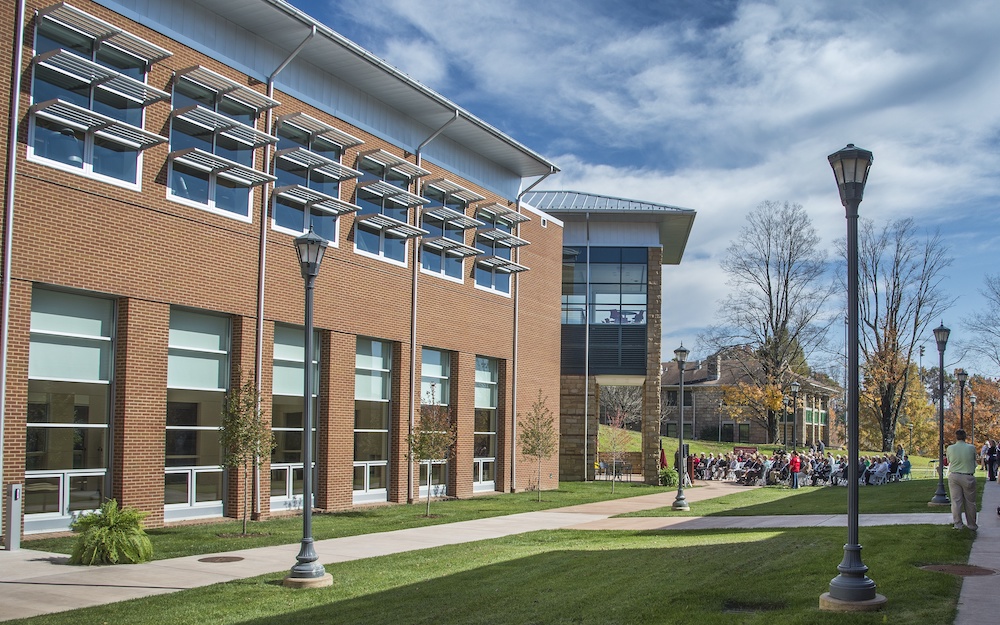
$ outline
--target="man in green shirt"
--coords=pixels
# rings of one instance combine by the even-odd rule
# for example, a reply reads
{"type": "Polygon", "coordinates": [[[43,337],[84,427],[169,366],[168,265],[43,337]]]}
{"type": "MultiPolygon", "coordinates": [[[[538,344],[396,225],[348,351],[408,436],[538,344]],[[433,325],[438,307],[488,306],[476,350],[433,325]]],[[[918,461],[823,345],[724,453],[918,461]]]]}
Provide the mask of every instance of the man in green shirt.
{"type": "Polygon", "coordinates": [[[974,474],[977,464],[977,455],[974,446],[966,442],[966,432],[962,429],[958,429],[955,434],[956,442],[947,448],[947,456],[949,472],[948,480],[951,497],[951,507],[954,529],[963,529],[962,516],[962,510],[965,512],[965,527],[973,531],[977,531],[976,490],[976,482],[974,474]]]}

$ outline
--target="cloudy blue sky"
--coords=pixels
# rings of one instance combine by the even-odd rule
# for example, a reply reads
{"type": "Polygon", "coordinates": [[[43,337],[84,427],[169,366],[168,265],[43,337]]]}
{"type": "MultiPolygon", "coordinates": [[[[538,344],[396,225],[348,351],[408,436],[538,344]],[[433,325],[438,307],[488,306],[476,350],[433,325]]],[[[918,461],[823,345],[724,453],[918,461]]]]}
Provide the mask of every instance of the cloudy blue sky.
{"type": "MultiPolygon", "coordinates": [[[[985,274],[1000,272],[1000,15],[994,0],[838,2],[711,0],[632,1],[572,0],[290,0],[296,6],[558,164],[563,172],[546,180],[540,188],[584,191],[693,208],[699,212],[682,264],[665,268],[664,349],[668,352],[682,341],[698,356],[705,355],[696,337],[728,290],[718,263],[751,209],[765,199],[803,204],[833,258],[835,240],[845,234],[845,218],[826,156],[852,142],[876,155],[860,213],[879,222],[912,215],[923,229],[941,231],[954,259],[945,287],[955,303],[941,321],[953,329],[951,347],[971,338],[962,329],[962,318],[986,305],[979,292],[985,274]]],[[[962,358],[957,350],[949,350],[949,365],[996,375],[985,364],[962,358]]]]}

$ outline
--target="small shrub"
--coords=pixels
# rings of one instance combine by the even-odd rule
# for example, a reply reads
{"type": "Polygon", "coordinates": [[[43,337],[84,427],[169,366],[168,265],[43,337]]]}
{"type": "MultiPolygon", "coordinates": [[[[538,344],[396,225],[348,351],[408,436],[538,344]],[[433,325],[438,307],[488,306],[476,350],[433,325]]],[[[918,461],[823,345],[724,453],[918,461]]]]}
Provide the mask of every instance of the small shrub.
{"type": "Polygon", "coordinates": [[[659,479],[660,485],[670,487],[678,485],[678,474],[676,470],[672,468],[663,468],[659,470],[659,479]]]}
{"type": "Polygon", "coordinates": [[[116,500],[111,499],[102,504],[97,512],[80,516],[72,523],[71,530],[81,532],[71,554],[70,563],[89,565],[101,564],[138,563],[152,559],[152,545],[142,526],[142,519],[148,514],[130,507],[120,508],[116,500]]]}

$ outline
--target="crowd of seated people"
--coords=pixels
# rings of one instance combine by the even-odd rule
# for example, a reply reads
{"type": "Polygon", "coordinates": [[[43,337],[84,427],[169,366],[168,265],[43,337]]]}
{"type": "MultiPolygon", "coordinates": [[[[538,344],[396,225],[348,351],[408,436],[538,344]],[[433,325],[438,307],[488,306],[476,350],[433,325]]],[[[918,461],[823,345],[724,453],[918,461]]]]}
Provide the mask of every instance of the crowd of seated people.
{"type": "MultiPolygon", "coordinates": [[[[848,456],[814,449],[788,452],[778,448],[770,455],[759,452],[733,452],[725,454],[703,453],[692,458],[695,478],[703,480],[726,480],[748,485],[774,485],[791,483],[790,464],[791,454],[798,454],[800,467],[799,483],[815,486],[847,484],[848,456]]],[[[910,478],[910,460],[904,455],[887,454],[861,457],[858,464],[859,485],[877,485],[910,478]]]]}

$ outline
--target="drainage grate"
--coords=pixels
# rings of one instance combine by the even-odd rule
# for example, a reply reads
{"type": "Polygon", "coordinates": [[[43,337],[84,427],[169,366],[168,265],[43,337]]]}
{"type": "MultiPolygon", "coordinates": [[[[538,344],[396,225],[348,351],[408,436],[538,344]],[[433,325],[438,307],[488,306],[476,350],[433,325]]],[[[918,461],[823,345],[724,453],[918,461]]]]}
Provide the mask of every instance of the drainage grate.
{"type": "Polygon", "coordinates": [[[943,565],[928,565],[920,567],[924,570],[947,573],[958,576],[987,576],[996,574],[997,570],[970,565],[961,565],[945,564],[943,565]]]}
{"type": "Polygon", "coordinates": [[[245,558],[233,556],[213,556],[199,559],[198,562],[215,563],[228,563],[241,561],[245,558]]]}

